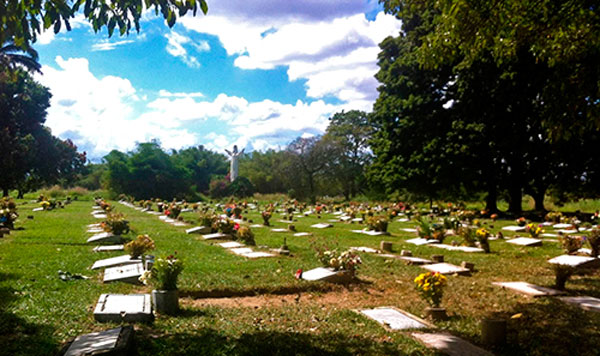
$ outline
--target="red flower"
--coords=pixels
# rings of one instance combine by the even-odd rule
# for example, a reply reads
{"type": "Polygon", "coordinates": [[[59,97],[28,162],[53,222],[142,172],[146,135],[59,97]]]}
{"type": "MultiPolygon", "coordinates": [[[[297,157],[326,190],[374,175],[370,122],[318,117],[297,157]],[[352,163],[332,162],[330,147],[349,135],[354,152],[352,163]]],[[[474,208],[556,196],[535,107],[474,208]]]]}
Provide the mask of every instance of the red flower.
{"type": "Polygon", "coordinates": [[[235,231],[239,230],[240,226],[239,223],[236,223],[234,226],[234,230],[237,230],[235,231]]]}
{"type": "Polygon", "coordinates": [[[296,272],[295,277],[297,279],[301,279],[302,277],[303,270],[302,269],[298,269],[296,272]]]}

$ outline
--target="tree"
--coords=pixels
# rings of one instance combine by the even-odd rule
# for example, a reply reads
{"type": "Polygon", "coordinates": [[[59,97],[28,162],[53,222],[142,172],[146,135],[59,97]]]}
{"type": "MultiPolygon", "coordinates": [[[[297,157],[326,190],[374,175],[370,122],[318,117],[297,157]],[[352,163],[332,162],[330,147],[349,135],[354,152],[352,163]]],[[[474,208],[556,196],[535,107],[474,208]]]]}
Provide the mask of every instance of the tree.
{"type": "Polygon", "coordinates": [[[247,177],[252,183],[258,192],[263,194],[280,193],[287,193],[290,188],[290,178],[286,173],[289,165],[288,156],[286,151],[278,151],[271,149],[264,152],[255,151],[250,154],[246,154],[241,157],[239,171],[241,176],[247,177]]]}
{"type": "Polygon", "coordinates": [[[54,33],[58,33],[63,25],[67,30],[71,30],[70,21],[81,9],[85,18],[90,22],[94,31],[99,31],[106,26],[110,38],[117,27],[121,36],[127,33],[134,27],[139,33],[140,26],[139,22],[145,10],[153,9],[156,16],[160,13],[170,27],[174,25],[178,17],[185,16],[190,10],[195,17],[199,6],[204,15],[208,10],[206,0],[152,0],[136,1],[118,0],[114,1],[98,0],[85,0],[53,1],[49,0],[31,1],[11,0],[0,2],[0,43],[13,42],[17,46],[23,49],[29,48],[31,43],[36,41],[38,35],[53,26],[54,33]]]}
{"type": "Polygon", "coordinates": [[[207,192],[212,176],[217,175],[225,175],[228,171],[228,163],[225,156],[208,150],[201,145],[197,147],[193,147],[181,150],[172,154],[172,159],[175,165],[180,169],[187,170],[186,183],[193,191],[202,192],[207,192]]]}
{"type": "Polygon", "coordinates": [[[37,62],[38,58],[38,53],[31,47],[22,48],[15,45],[11,41],[3,45],[0,49],[0,67],[7,68],[11,70],[16,70],[19,65],[30,71],[41,73],[41,65],[37,62]]]}
{"type": "Polygon", "coordinates": [[[289,159],[292,164],[289,167],[289,176],[293,178],[293,187],[300,198],[307,197],[312,203],[316,203],[317,189],[317,176],[323,172],[330,160],[334,150],[317,136],[307,138],[299,137],[290,143],[286,149],[289,159]]]}
{"type": "Polygon", "coordinates": [[[365,112],[356,110],[347,111],[334,114],[330,119],[330,123],[322,140],[330,140],[332,145],[336,152],[332,156],[332,160],[329,167],[329,174],[336,179],[342,188],[342,191],[346,199],[352,198],[361,190],[361,186],[365,183],[365,177],[364,173],[365,167],[369,164],[371,157],[369,149],[368,142],[373,130],[369,123],[365,112]]]}

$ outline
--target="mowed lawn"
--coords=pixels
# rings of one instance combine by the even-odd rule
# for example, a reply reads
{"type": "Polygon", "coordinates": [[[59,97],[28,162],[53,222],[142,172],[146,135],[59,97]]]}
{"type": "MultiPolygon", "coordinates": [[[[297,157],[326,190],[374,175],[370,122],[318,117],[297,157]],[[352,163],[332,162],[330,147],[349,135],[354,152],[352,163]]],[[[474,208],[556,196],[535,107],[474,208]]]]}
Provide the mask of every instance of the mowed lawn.
{"type": "MultiPolygon", "coordinates": [[[[491,254],[452,252],[428,246],[418,247],[404,242],[416,235],[400,229],[415,227],[413,222],[390,224],[391,236],[378,237],[352,233],[352,229],[363,229],[359,224],[335,223],[333,228],[319,230],[309,226],[335,217],[330,214],[300,218],[294,223],[297,231],[313,232],[313,237],[294,237],[292,233],[273,233],[268,227],[254,228],[257,244],[265,249],[281,247],[284,236],[293,255],[251,260],[233,254],[212,242],[203,241],[198,235],[185,235],[185,227],[174,227],[153,216],[113,202],[116,209],[127,216],[135,232],[127,235],[148,234],[155,240],[157,257],[175,253],[184,260],[185,268],[180,278],[181,312],[176,316],[159,315],[153,324],[136,324],[136,342],[141,355],[291,355],[427,355],[436,353],[410,338],[409,333],[393,332],[356,313],[357,309],[384,306],[395,306],[421,317],[427,305],[418,296],[412,281],[424,269],[362,252],[363,264],[358,271],[356,282],[346,286],[298,281],[293,276],[298,268],[306,270],[320,266],[311,243],[316,242],[343,249],[353,246],[378,247],[381,240],[393,241],[395,254],[404,249],[411,250],[414,256],[428,258],[433,254],[444,254],[446,262],[458,265],[463,261],[474,262],[476,271],[470,276],[450,276],[442,304],[448,309],[450,319],[435,325],[481,346],[479,321],[484,317],[497,316],[508,319],[508,345],[493,352],[508,355],[597,355],[600,351],[600,313],[586,312],[552,298],[531,298],[491,285],[496,281],[525,281],[544,286],[552,286],[555,277],[546,260],[563,253],[557,242],[545,241],[541,247],[517,247],[502,241],[491,241],[491,254]]],[[[102,284],[102,271],[88,269],[96,260],[120,255],[124,252],[94,253],[87,242],[86,225],[100,221],[91,215],[93,201],[77,201],[61,209],[45,212],[32,212],[37,203],[20,201],[18,229],[0,240],[0,355],[48,355],[56,353],[63,343],[80,334],[109,328],[115,325],[94,322],[93,309],[101,293],[150,293],[150,287],[120,283],[102,284]],[[89,280],[62,281],[58,277],[59,270],[90,276],[89,280]]],[[[600,275],[597,270],[583,275],[574,275],[567,284],[568,294],[600,297],[600,275]]],[[[513,221],[487,222],[494,233],[513,221]]],[[[243,215],[257,223],[263,222],[258,211],[249,211],[243,215]]],[[[283,216],[273,214],[272,226],[287,228],[288,224],[278,222],[283,216]]],[[[183,213],[183,219],[195,221],[197,213],[183,213]]],[[[447,243],[461,238],[449,236],[447,243]]]]}

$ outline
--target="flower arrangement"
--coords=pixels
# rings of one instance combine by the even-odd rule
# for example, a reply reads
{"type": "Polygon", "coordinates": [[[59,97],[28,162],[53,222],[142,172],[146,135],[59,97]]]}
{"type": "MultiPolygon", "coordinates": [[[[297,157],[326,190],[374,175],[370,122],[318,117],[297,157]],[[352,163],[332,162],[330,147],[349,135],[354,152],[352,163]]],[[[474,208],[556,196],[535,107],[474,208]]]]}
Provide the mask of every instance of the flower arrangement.
{"type": "Polygon", "coordinates": [[[490,219],[495,222],[498,218],[498,214],[494,213],[490,215],[490,219]]]}
{"type": "Polygon", "coordinates": [[[537,225],[533,223],[530,223],[526,225],[526,232],[529,233],[532,238],[536,238],[540,236],[544,231],[541,225],[537,225]]]}
{"type": "Polygon", "coordinates": [[[136,239],[129,242],[124,246],[124,250],[130,255],[132,259],[141,257],[144,258],[146,253],[152,250],[154,250],[155,246],[154,241],[147,235],[138,235],[136,239]]]}
{"type": "Polygon", "coordinates": [[[476,212],[471,210],[463,210],[465,209],[458,211],[456,215],[460,219],[458,220],[470,222],[475,218],[476,214],[476,212]]]}
{"type": "Polygon", "coordinates": [[[527,222],[527,220],[523,217],[521,217],[515,220],[515,221],[518,226],[525,226],[527,222]]]}
{"type": "Polygon", "coordinates": [[[246,226],[241,226],[238,224],[236,224],[237,228],[236,230],[234,226],[234,228],[236,232],[235,235],[237,239],[243,241],[245,245],[254,246],[256,245],[254,235],[250,228],[246,226]]]}
{"type": "Polygon", "coordinates": [[[337,249],[332,250],[318,251],[317,256],[324,267],[330,267],[336,271],[341,270],[347,271],[354,272],[362,262],[361,258],[354,252],[349,250],[338,254],[337,249]]]}
{"type": "Polygon", "coordinates": [[[600,229],[596,228],[595,228],[590,231],[590,234],[587,240],[590,246],[591,250],[591,255],[592,257],[596,257],[599,255],[600,251],[600,229]]]}
{"type": "Polygon", "coordinates": [[[490,231],[485,228],[482,227],[476,230],[476,236],[479,242],[481,247],[485,252],[485,253],[489,253],[490,252],[489,241],[490,231]]]}
{"type": "Polygon", "coordinates": [[[558,212],[548,212],[545,216],[545,221],[556,223],[560,223],[563,217],[563,215],[562,213],[557,211],[558,212]]]}
{"type": "Polygon", "coordinates": [[[111,211],[112,209],[111,205],[103,199],[99,198],[100,199],[96,199],[96,204],[102,208],[102,210],[106,211],[107,212],[111,211]]]}
{"type": "MultiPolygon", "coordinates": [[[[213,228],[213,227],[216,223],[218,219],[218,217],[214,214],[211,212],[207,211],[205,212],[201,212],[199,215],[199,221],[201,226],[209,227],[213,228]]],[[[215,231],[217,230],[212,230],[215,231]]]]}
{"type": "Polygon", "coordinates": [[[145,284],[151,284],[158,290],[177,290],[177,282],[180,274],[183,270],[183,262],[173,255],[170,255],[165,258],[158,258],[150,271],[146,271],[139,279],[145,284]]]}
{"type": "Polygon", "coordinates": [[[387,217],[383,216],[371,216],[367,218],[366,224],[369,229],[372,230],[380,232],[387,232],[388,225],[388,221],[387,217]]]}
{"type": "Polygon", "coordinates": [[[239,228],[239,224],[234,223],[232,219],[226,218],[222,218],[220,219],[216,219],[212,226],[212,230],[220,232],[224,234],[230,234],[234,233],[236,226],[236,224],[239,228]]]}
{"type": "Polygon", "coordinates": [[[430,222],[424,218],[418,215],[415,219],[418,225],[417,228],[417,235],[421,238],[426,239],[430,239],[434,237],[432,235],[433,231],[430,222]]]}
{"type": "Polygon", "coordinates": [[[460,221],[458,218],[454,217],[444,217],[443,220],[443,225],[446,230],[451,230],[458,231],[461,225],[460,221]]]}
{"type": "Polygon", "coordinates": [[[104,231],[113,233],[115,235],[120,235],[125,234],[130,232],[129,222],[125,218],[123,214],[119,213],[107,213],[107,220],[102,222],[101,226],[104,231]]]}
{"type": "Polygon", "coordinates": [[[172,219],[177,219],[179,216],[181,212],[181,207],[175,203],[170,203],[166,210],[164,210],[165,215],[172,219]]]}
{"type": "Polygon", "coordinates": [[[272,215],[272,213],[270,210],[266,210],[262,212],[263,225],[266,226],[270,226],[270,225],[269,221],[272,215]]]}
{"type": "Polygon", "coordinates": [[[464,245],[472,247],[475,246],[475,242],[477,241],[476,230],[470,227],[462,226],[461,226],[458,231],[458,235],[462,237],[464,241],[464,245]]]}
{"type": "Polygon", "coordinates": [[[429,272],[418,275],[414,280],[415,286],[418,292],[423,299],[432,307],[437,308],[440,306],[443,295],[443,289],[447,282],[447,278],[443,275],[438,272],[429,272]]]}
{"type": "Polygon", "coordinates": [[[571,236],[560,234],[559,239],[561,243],[562,248],[564,249],[567,254],[575,254],[583,245],[585,241],[585,238],[581,236],[571,236]]]}
{"type": "Polygon", "coordinates": [[[18,217],[17,209],[16,204],[13,200],[9,198],[4,197],[0,199],[0,225],[1,225],[10,229],[14,229],[14,222],[18,217]]]}

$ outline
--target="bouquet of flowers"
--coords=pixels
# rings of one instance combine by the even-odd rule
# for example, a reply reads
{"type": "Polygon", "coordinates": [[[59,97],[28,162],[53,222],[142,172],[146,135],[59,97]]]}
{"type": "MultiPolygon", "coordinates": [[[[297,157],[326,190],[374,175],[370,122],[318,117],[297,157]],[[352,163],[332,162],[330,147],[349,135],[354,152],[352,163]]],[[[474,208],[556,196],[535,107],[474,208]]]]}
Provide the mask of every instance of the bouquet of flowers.
{"type": "Polygon", "coordinates": [[[10,229],[14,229],[14,221],[19,217],[16,207],[16,203],[12,199],[6,198],[0,198],[0,225],[1,225],[10,229]]]}
{"type": "Polygon", "coordinates": [[[442,299],[443,293],[443,289],[447,282],[447,278],[443,275],[438,272],[429,272],[421,274],[414,279],[415,286],[421,297],[433,307],[435,308],[439,307],[442,299]]]}
{"type": "Polygon", "coordinates": [[[482,227],[482,228],[477,229],[476,234],[476,236],[479,242],[482,249],[487,253],[491,252],[490,251],[489,243],[488,239],[490,235],[490,233],[487,229],[482,227]]]}
{"type": "Polygon", "coordinates": [[[183,269],[183,262],[172,254],[165,258],[158,258],[150,271],[146,271],[139,279],[145,284],[151,284],[158,290],[177,290],[177,282],[179,275],[183,269]]]}
{"type": "Polygon", "coordinates": [[[136,239],[124,245],[124,250],[133,258],[145,257],[145,254],[149,251],[153,250],[155,247],[154,241],[147,235],[138,235],[136,239]]]}
{"type": "Polygon", "coordinates": [[[575,254],[583,245],[585,241],[585,237],[581,236],[575,236],[561,235],[560,234],[559,239],[563,248],[567,254],[575,254]]]}
{"type": "Polygon", "coordinates": [[[534,223],[530,223],[526,225],[526,232],[528,232],[532,238],[536,238],[540,236],[544,231],[541,225],[535,225],[534,223]]]}
{"type": "Polygon", "coordinates": [[[368,216],[366,223],[369,229],[372,230],[382,232],[387,232],[388,225],[388,221],[387,217],[383,216],[370,216],[369,218],[368,216]]]}

